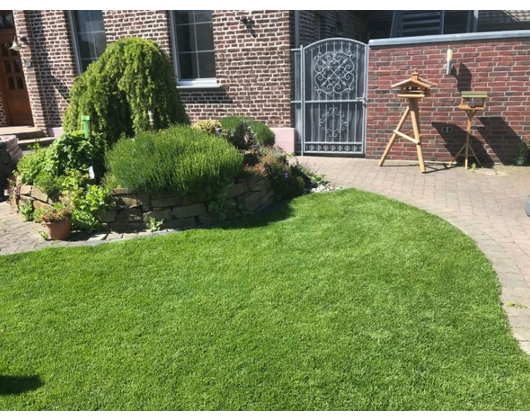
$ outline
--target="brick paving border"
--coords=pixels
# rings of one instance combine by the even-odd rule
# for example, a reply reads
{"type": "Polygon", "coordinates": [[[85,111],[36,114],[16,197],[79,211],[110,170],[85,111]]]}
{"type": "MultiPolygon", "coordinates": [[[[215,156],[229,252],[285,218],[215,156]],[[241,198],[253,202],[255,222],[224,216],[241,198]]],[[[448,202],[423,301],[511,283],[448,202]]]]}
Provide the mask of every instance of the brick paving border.
{"type": "Polygon", "coordinates": [[[492,263],[502,288],[501,301],[514,335],[524,351],[530,354],[530,218],[524,213],[524,203],[530,192],[530,167],[501,166],[490,169],[464,170],[461,166],[449,168],[441,164],[427,164],[427,173],[422,175],[416,162],[402,161],[387,161],[383,167],[378,167],[378,161],[367,159],[316,157],[298,157],[298,161],[317,173],[324,174],[329,181],[337,186],[350,187],[377,193],[417,207],[447,220],[473,239],[492,263]]]}

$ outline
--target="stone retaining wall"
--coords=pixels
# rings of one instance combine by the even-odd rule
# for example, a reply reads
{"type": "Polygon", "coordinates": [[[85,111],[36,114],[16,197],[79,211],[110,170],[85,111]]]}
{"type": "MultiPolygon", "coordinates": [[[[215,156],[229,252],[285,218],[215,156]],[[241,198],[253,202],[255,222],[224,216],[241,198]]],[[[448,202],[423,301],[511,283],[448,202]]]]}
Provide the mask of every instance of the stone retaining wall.
{"type": "MultiPolygon", "coordinates": [[[[210,224],[220,221],[220,216],[214,211],[214,203],[205,200],[193,195],[184,196],[175,194],[152,195],[131,192],[126,189],[116,189],[111,192],[115,204],[115,208],[102,212],[99,216],[101,221],[107,224],[108,228],[112,230],[140,230],[145,228],[151,216],[157,220],[164,220],[164,227],[173,228],[184,228],[210,224]]],[[[258,212],[271,205],[274,199],[274,194],[267,179],[257,176],[236,179],[227,191],[225,206],[227,219],[233,219],[258,212]]],[[[20,190],[20,201],[32,200],[34,209],[48,209],[58,201],[68,204],[66,197],[49,197],[39,188],[35,186],[21,185],[20,190]]]]}

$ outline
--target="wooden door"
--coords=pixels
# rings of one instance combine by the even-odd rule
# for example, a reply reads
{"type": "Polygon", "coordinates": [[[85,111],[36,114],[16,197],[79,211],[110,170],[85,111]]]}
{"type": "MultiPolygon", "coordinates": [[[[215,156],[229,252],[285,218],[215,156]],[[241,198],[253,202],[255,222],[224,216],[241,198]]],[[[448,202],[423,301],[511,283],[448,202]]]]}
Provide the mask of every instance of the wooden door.
{"type": "Polygon", "coordinates": [[[33,125],[33,121],[31,111],[27,89],[25,81],[20,53],[11,49],[12,43],[16,33],[14,26],[12,11],[0,11],[0,91],[4,109],[8,125],[33,125]]]}

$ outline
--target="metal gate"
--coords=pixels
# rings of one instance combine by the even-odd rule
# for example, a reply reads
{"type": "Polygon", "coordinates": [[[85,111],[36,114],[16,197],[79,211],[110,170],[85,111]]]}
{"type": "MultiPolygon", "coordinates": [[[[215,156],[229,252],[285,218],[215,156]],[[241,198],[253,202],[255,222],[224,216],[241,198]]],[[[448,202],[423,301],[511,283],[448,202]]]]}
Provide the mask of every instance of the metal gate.
{"type": "Polygon", "coordinates": [[[295,126],[298,136],[298,147],[301,153],[363,155],[365,148],[366,90],[368,49],[367,45],[354,40],[341,38],[332,38],[316,42],[306,47],[301,47],[293,50],[294,85],[292,102],[294,107],[295,126]]]}

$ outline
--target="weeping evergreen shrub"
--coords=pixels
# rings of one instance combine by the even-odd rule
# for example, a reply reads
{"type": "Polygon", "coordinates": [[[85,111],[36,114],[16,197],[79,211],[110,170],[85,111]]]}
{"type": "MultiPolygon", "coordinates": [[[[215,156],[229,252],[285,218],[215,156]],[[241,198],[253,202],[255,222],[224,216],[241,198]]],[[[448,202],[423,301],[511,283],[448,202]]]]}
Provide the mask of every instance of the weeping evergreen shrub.
{"type": "Polygon", "coordinates": [[[152,132],[142,132],[132,139],[120,139],[106,155],[107,179],[111,186],[123,187],[135,192],[195,194],[205,198],[214,198],[243,171],[243,158],[236,148],[224,139],[187,126],[177,126],[156,133],[152,132]]]}
{"type": "Polygon", "coordinates": [[[70,93],[69,104],[64,117],[64,129],[68,132],[82,129],[81,115],[90,115],[92,130],[104,133],[110,142],[116,141],[123,135],[130,137],[144,130],[153,129],[163,129],[175,124],[188,124],[189,122],[176,87],[176,81],[168,58],[155,42],[135,37],[121,39],[109,45],[105,51],[97,61],[88,66],[87,70],[76,79],[70,93]],[[149,119],[149,110],[152,116],[152,126],[149,119]]]}
{"type": "Polygon", "coordinates": [[[260,145],[265,146],[273,146],[275,143],[275,135],[273,131],[265,124],[259,121],[257,121],[249,117],[237,116],[228,116],[223,118],[219,121],[223,129],[229,130],[233,133],[243,121],[245,123],[251,128],[255,135],[257,141],[260,145]]]}

